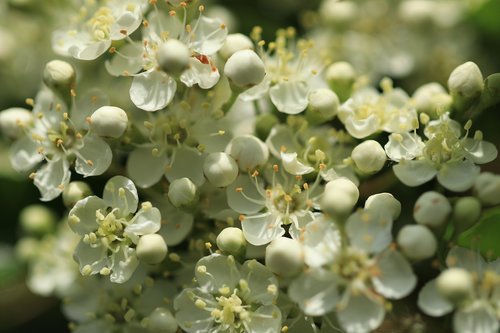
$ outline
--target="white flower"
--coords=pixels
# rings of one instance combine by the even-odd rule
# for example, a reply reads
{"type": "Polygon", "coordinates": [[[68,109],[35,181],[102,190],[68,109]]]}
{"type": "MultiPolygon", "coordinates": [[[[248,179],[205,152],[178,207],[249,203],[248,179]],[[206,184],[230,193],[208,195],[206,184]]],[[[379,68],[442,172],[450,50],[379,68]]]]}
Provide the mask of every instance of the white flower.
{"type": "MultiPolygon", "coordinates": [[[[296,40],[294,28],[290,28],[285,30],[278,30],[276,41],[270,43],[267,53],[263,50],[262,46],[256,51],[264,63],[265,67],[266,76],[261,83],[249,89],[240,95],[243,100],[249,101],[258,99],[269,93],[272,102],[279,111],[288,114],[297,114],[305,110],[309,103],[308,98],[312,82],[315,76],[321,72],[326,65],[326,61],[322,60],[319,54],[318,50],[310,40],[296,40]]],[[[254,40],[260,40],[260,32],[259,29],[253,31],[254,40]]]]}
{"type": "Polygon", "coordinates": [[[254,260],[246,261],[241,267],[232,256],[213,254],[199,260],[195,268],[196,280],[200,287],[184,289],[174,300],[174,307],[176,311],[176,318],[181,328],[189,333],[202,332],[212,333],[221,332],[241,333],[246,332],[256,333],[277,332],[281,329],[281,311],[274,303],[278,295],[278,282],[274,275],[263,265],[254,260]]]}
{"type": "Polygon", "coordinates": [[[86,6],[82,6],[79,12],[80,16],[76,19],[78,23],[74,26],[68,29],[58,30],[53,33],[52,40],[52,47],[56,53],[67,56],[71,56],[77,59],[86,60],[94,60],[108,50],[111,45],[112,41],[124,39],[135,31],[140,25],[142,21],[142,14],[148,4],[146,0],[130,0],[124,1],[116,0],[104,1],[88,1],[86,6]]]}
{"type": "Polygon", "coordinates": [[[499,273],[500,269],[499,260],[487,262],[476,252],[465,248],[455,247],[450,250],[446,259],[447,266],[470,275],[471,281],[463,281],[462,286],[457,285],[459,281],[454,281],[457,291],[464,288],[468,289],[461,296],[460,302],[453,304],[453,298],[446,299],[445,296],[454,296],[451,286],[445,286],[446,290],[440,290],[444,286],[438,287],[437,279],[429,281],[420,291],[418,299],[418,305],[422,311],[428,315],[438,317],[450,313],[454,310],[453,319],[454,331],[458,333],[475,332],[493,333],[498,331],[500,319],[498,309],[499,304],[498,295],[500,288],[500,278],[499,273]],[[472,282],[472,287],[468,284],[472,282]]]}
{"type": "Polygon", "coordinates": [[[466,134],[461,138],[460,124],[449,118],[449,114],[445,113],[438,120],[430,121],[423,131],[427,139],[424,143],[416,133],[392,134],[389,138],[389,142],[384,146],[389,159],[400,163],[393,166],[394,173],[406,186],[418,186],[432,179],[436,176],[439,183],[448,189],[457,192],[464,191],[471,187],[479,174],[480,169],[476,164],[488,163],[497,157],[497,149],[492,143],[482,140],[482,133],[478,130],[472,139],[467,136],[472,122],[465,124],[466,134]]]}
{"type": "Polygon", "coordinates": [[[139,263],[136,248],[142,236],[156,233],[160,229],[161,221],[160,211],[148,202],[144,202],[138,211],[138,195],[135,186],[131,180],[121,176],[115,176],[106,183],[102,199],[95,196],[88,197],[77,202],[69,213],[68,222],[73,231],[83,237],[76,249],[74,254],[80,265],[80,272],[85,276],[96,274],[109,275],[111,282],[122,283],[130,279],[139,263]]]}
{"type": "Polygon", "coordinates": [[[75,171],[85,177],[99,175],[105,172],[111,163],[112,153],[108,144],[98,136],[88,130],[88,124],[84,121],[94,109],[105,103],[106,98],[100,92],[90,91],[83,95],[72,105],[72,109],[68,112],[65,105],[51,92],[43,89],[36,97],[33,111],[33,124],[24,128],[26,136],[22,137],[11,146],[10,157],[14,169],[20,172],[27,172],[39,168],[30,176],[40,191],[42,201],[49,201],[60,195],[70,180],[71,175],[70,166],[74,160],[75,166],[75,171]],[[40,166],[43,161],[47,162],[40,166]]]}

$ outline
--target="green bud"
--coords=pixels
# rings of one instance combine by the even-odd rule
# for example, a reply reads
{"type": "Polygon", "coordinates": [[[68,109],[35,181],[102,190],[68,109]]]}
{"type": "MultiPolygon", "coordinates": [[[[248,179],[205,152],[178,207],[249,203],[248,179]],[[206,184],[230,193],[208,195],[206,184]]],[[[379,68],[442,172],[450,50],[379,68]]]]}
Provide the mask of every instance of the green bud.
{"type": "Polygon", "coordinates": [[[20,214],[20,222],[22,227],[24,231],[30,234],[39,236],[53,231],[57,220],[57,217],[54,212],[45,206],[36,204],[28,206],[23,209],[20,214]]]}
{"type": "Polygon", "coordinates": [[[453,221],[457,230],[457,232],[461,232],[467,230],[477,222],[481,214],[481,203],[477,198],[473,197],[462,197],[456,201],[453,210],[453,221]]]}
{"type": "Polygon", "coordinates": [[[78,201],[84,198],[93,194],[92,190],[88,184],[82,181],[73,181],[68,184],[63,190],[62,197],[64,205],[68,208],[72,208],[76,203],[78,201]]]}
{"type": "Polygon", "coordinates": [[[220,232],[216,239],[216,243],[219,249],[224,252],[238,257],[245,254],[246,250],[247,243],[245,238],[241,229],[233,227],[227,227],[220,232]]]}
{"type": "Polygon", "coordinates": [[[343,102],[349,98],[352,92],[352,88],[354,83],[356,79],[356,73],[352,65],[346,62],[337,62],[330,65],[326,70],[325,76],[327,81],[331,88],[337,95],[341,102],[343,102]]]}
{"type": "Polygon", "coordinates": [[[136,251],[137,256],[140,261],[149,264],[157,264],[161,262],[166,256],[168,251],[167,246],[162,236],[158,234],[148,234],[140,237],[140,238],[137,244],[136,251]]]}
{"type": "Polygon", "coordinates": [[[477,197],[481,202],[485,206],[494,206],[500,204],[500,176],[489,172],[482,172],[476,179],[473,187],[473,191],[477,197]]]}
{"type": "Polygon", "coordinates": [[[273,114],[269,113],[265,113],[257,116],[255,120],[255,132],[258,138],[262,139],[260,140],[265,140],[268,136],[274,126],[279,123],[279,119],[273,114]]]}
{"type": "Polygon", "coordinates": [[[306,110],[305,115],[308,122],[312,124],[320,124],[330,120],[335,116],[339,107],[339,100],[337,96],[334,92],[329,89],[318,89],[313,91],[309,95],[309,104],[306,110]]]}

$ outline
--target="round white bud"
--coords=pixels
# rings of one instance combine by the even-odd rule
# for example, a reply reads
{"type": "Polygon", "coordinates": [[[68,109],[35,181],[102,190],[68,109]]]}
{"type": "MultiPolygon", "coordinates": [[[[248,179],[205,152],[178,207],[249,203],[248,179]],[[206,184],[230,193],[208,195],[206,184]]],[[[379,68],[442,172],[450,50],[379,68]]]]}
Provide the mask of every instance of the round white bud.
{"type": "Polygon", "coordinates": [[[26,207],[21,211],[19,219],[21,225],[24,231],[30,234],[38,235],[42,235],[46,233],[50,232],[55,228],[57,217],[53,211],[46,207],[42,205],[34,204],[36,205],[30,205],[26,207]]]}
{"type": "Polygon", "coordinates": [[[33,114],[29,110],[22,108],[15,107],[4,110],[0,112],[0,130],[7,138],[14,139],[19,138],[23,133],[23,127],[28,126],[32,122],[33,118],[33,114]]]}
{"type": "Polygon", "coordinates": [[[225,187],[233,183],[236,178],[238,174],[238,166],[234,159],[229,155],[225,153],[221,152],[216,152],[208,155],[205,159],[203,166],[203,170],[205,175],[210,183],[217,187],[225,187]]]}
{"type": "Polygon", "coordinates": [[[224,67],[224,73],[233,84],[242,88],[248,88],[260,83],[264,78],[266,73],[264,64],[260,57],[252,50],[241,50],[235,52],[227,61],[224,67]]]}
{"type": "Polygon", "coordinates": [[[339,100],[337,95],[333,91],[329,89],[322,88],[313,91],[308,95],[309,103],[308,108],[306,111],[306,116],[308,121],[317,124],[330,120],[335,116],[338,110],[339,106],[339,100]]]}
{"type": "Polygon", "coordinates": [[[320,204],[321,208],[325,213],[333,215],[340,215],[342,216],[350,213],[358,200],[359,196],[359,191],[357,187],[353,182],[346,178],[339,178],[328,182],[325,186],[324,192],[320,200],[320,204]]]}
{"type": "Polygon", "coordinates": [[[68,184],[63,190],[62,197],[64,205],[68,208],[72,208],[76,203],[78,201],[88,196],[92,195],[93,192],[88,184],[82,181],[73,181],[68,184]]]}
{"type": "Polygon", "coordinates": [[[240,33],[233,34],[229,34],[226,39],[223,45],[219,51],[219,53],[225,60],[232,56],[235,52],[243,50],[253,50],[254,46],[252,40],[248,37],[240,33]]]}
{"type": "Polygon", "coordinates": [[[418,261],[430,258],[434,256],[437,250],[437,241],[433,233],[425,225],[405,225],[399,232],[397,236],[397,243],[404,255],[409,259],[414,261],[418,261]]]}
{"type": "Polygon", "coordinates": [[[93,113],[90,118],[90,126],[93,131],[100,136],[106,137],[117,138],[123,134],[127,128],[128,124],[128,119],[127,115],[125,111],[118,107],[112,106],[102,106],[93,113]]]}
{"type": "Polygon", "coordinates": [[[415,106],[418,112],[423,112],[436,119],[438,113],[437,111],[448,111],[452,104],[452,99],[450,95],[448,95],[444,87],[438,83],[433,82],[421,86],[413,93],[412,99],[414,100],[415,106]]]}
{"type": "Polygon", "coordinates": [[[171,182],[168,192],[168,197],[170,201],[174,207],[188,206],[195,202],[196,197],[196,193],[197,189],[196,186],[189,178],[183,177],[184,178],[177,179],[171,182]]]}
{"type": "Polygon", "coordinates": [[[232,139],[226,148],[226,152],[234,158],[238,164],[239,168],[243,171],[251,171],[260,166],[265,164],[269,157],[269,151],[267,145],[255,136],[251,135],[242,135],[232,139]]]}
{"type": "Polygon", "coordinates": [[[68,93],[75,83],[76,75],[75,71],[72,65],[67,62],[59,60],[52,60],[46,64],[43,74],[43,82],[50,88],[64,92],[68,93]]]}
{"type": "Polygon", "coordinates": [[[219,234],[216,239],[216,243],[219,249],[222,251],[232,255],[237,256],[245,254],[246,248],[247,243],[245,238],[241,229],[234,227],[227,227],[222,230],[219,234]]]}
{"type": "Polygon", "coordinates": [[[346,100],[350,97],[352,91],[352,87],[356,79],[356,73],[352,65],[346,62],[337,62],[332,64],[327,68],[325,73],[325,77],[328,83],[331,88],[337,95],[340,101],[342,102],[346,100]]]}
{"type": "Polygon", "coordinates": [[[420,224],[426,225],[433,228],[437,228],[443,225],[447,221],[452,209],[451,204],[445,196],[435,191],[429,191],[422,194],[417,200],[414,207],[413,214],[415,221],[420,224]]]}
{"type": "Polygon", "coordinates": [[[438,291],[440,295],[449,301],[455,304],[460,303],[465,300],[472,296],[473,291],[474,287],[474,282],[471,273],[462,268],[454,267],[445,270],[440,274],[436,280],[436,286],[438,291]]]}
{"type": "Polygon", "coordinates": [[[386,154],[384,149],[377,141],[371,140],[366,140],[361,143],[354,148],[351,154],[351,157],[356,166],[361,172],[366,173],[374,173],[380,171],[384,166],[387,159],[386,154]]]}
{"type": "Polygon", "coordinates": [[[500,175],[497,175],[490,172],[482,172],[476,179],[473,188],[474,192],[483,205],[488,206],[492,206],[500,204],[500,175]]]}
{"type": "Polygon", "coordinates": [[[147,318],[147,327],[150,332],[159,333],[173,333],[177,332],[178,327],[176,319],[168,309],[161,307],[154,310],[147,318]]]}
{"type": "Polygon", "coordinates": [[[168,251],[167,246],[162,236],[158,234],[147,234],[140,237],[136,247],[136,252],[138,259],[142,262],[149,264],[157,264],[161,262],[166,256],[168,251]]]}
{"type": "Polygon", "coordinates": [[[175,75],[179,74],[188,67],[189,61],[191,55],[188,47],[183,43],[176,39],[169,39],[161,44],[158,48],[156,56],[158,63],[159,67],[168,74],[175,75]]]}
{"type": "Polygon", "coordinates": [[[458,232],[464,231],[471,227],[474,223],[478,221],[482,211],[481,206],[481,202],[477,198],[473,197],[462,197],[456,201],[453,210],[453,221],[456,227],[458,232]]]}
{"type": "Polygon", "coordinates": [[[319,12],[321,18],[324,23],[333,25],[338,24],[344,24],[349,22],[356,17],[357,7],[356,3],[352,1],[324,0],[321,5],[319,12]]]}
{"type": "Polygon", "coordinates": [[[366,199],[364,207],[365,209],[376,210],[382,211],[390,213],[393,220],[397,219],[401,212],[401,203],[390,193],[384,192],[376,194],[370,196],[366,199]]]}
{"type": "Polygon", "coordinates": [[[294,276],[301,272],[304,266],[304,254],[301,243],[293,239],[285,237],[281,237],[274,240],[266,247],[265,260],[266,266],[274,273],[281,276],[288,277],[294,276]]]}
{"type": "Polygon", "coordinates": [[[399,3],[398,13],[400,18],[406,22],[411,23],[422,23],[426,21],[430,21],[432,19],[435,8],[435,2],[428,0],[407,0],[399,3]]]}
{"type": "Polygon", "coordinates": [[[469,61],[459,66],[452,71],[448,80],[448,86],[450,93],[453,98],[454,105],[459,109],[462,110],[468,107],[480,96],[484,86],[484,81],[483,76],[478,66],[474,63],[469,61]]]}

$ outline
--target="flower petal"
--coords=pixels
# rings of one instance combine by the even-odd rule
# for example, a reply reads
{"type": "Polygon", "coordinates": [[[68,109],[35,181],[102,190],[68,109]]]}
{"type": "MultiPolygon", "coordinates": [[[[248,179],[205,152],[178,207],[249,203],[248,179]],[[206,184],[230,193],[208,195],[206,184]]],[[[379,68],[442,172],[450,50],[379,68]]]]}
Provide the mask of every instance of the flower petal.
{"type": "Polygon", "coordinates": [[[227,202],[230,208],[239,213],[246,214],[254,214],[261,210],[264,206],[265,202],[261,194],[264,191],[263,184],[257,180],[245,174],[240,174],[234,182],[226,188],[227,202]]]}
{"type": "Polygon", "coordinates": [[[349,217],[346,223],[346,232],[352,246],[362,249],[370,253],[377,253],[385,249],[392,241],[392,235],[391,231],[393,222],[389,213],[384,211],[364,209],[356,212],[349,217]]]}
{"type": "Polygon", "coordinates": [[[248,242],[254,245],[264,245],[281,236],[285,233],[285,231],[281,224],[282,224],[282,219],[279,213],[275,214],[267,212],[262,214],[250,216],[246,216],[242,223],[241,223],[244,236],[248,242]]]}
{"type": "Polygon", "coordinates": [[[182,73],[180,79],[186,86],[191,87],[196,84],[203,89],[209,89],[213,87],[218,81],[220,77],[219,71],[211,61],[209,58],[208,63],[204,63],[195,57],[191,57],[189,60],[189,68],[182,73]]]}
{"type": "Polygon", "coordinates": [[[463,147],[468,154],[468,157],[471,158],[474,163],[478,164],[482,164],[490,162],[497,158],[498,152],[496,147],[493,143],[481,140],[477,140],[469,138],[466,138],[463,147]]]}
{"type": "Polygon", "coordinates": [[[310,173],[314,171],[314,168],[310,166],[306,166],[306,165],[298,161],[297,157],[297,153],[287,153],[281,152],[281,157],[283,166],[285,170],[289,173],[293,175],[302,175],[310,173]]]}
{"type": "Polygon", "coordinates": [[[203,166],[205,155],[201,154],[198,150],[185,147],[181,147],[176,150],[174,155],[172,158],[171,165],[167,167],[167,171],[165,172],[165,176],[170,182],[185,177],[189,178],[195,185],[200,186],[205,183],[205,179],[203,171],[203,166]]]}
{"type": "Polygon", "coordinates": [[[75,165],[75,171],[85,177],[101,175],[108,169],[112,161],[112,152],[107,142],[96,135],[88,134],[83,138],[83,147],[79,149],[75,165]]]}
{"type": "Polygon", "coordinates": [[[280,310],[277,306],[273,305],[266,305],[258,308],[254,311],[249,312],[249,320],[243,322],[245,328],[245,332],[252,333],[272,333],[279,332],[281,328],[281,314],[280,310]]]}
{"type": "Polygon", "coordinates": [[[409,161],[403,160],[398,164],[393,166],[393,170],[397,178],[404,184],[408,186],[413,187],[421,185],[429,181],[434,178],[437,172],[433,165],[424,160],[413,160],[409,161]]]}
{"type": "Polygon", "coordinates": [[[399,299],[408,295],[415,287],[417,279],[412,270],[411,266],[408,262],[398,251],[391,249],[386,249],[377,259],[377,266],[380,272],[380,275],[375,275],[372,279],[375,288],[377,292],[388,298],[399,299]]]}
{"type": "Polygon", "coordinates": [[[340,234],[334,223],[321,217],[310,223],[306,226],[303,235],[303,241],[305,262],[311,267],[320,267],[328,263],[333,262],[340,250],[341,244],[340,234]]]}
{"type": "Polygon", "coordinates": [[[191,333],[212,332],[211,328],[214,324],[214,319],[209,311],[202,309],[195,305],[195,301],[199,299],[201,300],[211,307],[218,304],[213,297],[213,296],[199,289],[185,289],[174,299],[174,308],[176,311],[175,317],[180,327],[187,332],[191,333]]]}
{"type": "Polygon", "coordinates": [[[337,311],[337,317],[340,324],[343,327],[347,333],[366,333],[370,332],[379,326],[383,321],[385,314],[384,306],[380,303],[364,295],[356,295],[356,296],[351,293],[346,307],[337,311]]]}
{"type": "Polygon", "coordinates": [[[288,114],[297,114],[303,111],[307,106],[309,102],[308,101],[309,88],[306,82],[300,81],[289,82],[282,82],[270,88],[270,97],[272,102],[276,107],[279,111],[288,114]]]}
{"type": "Polygon", "coordinates": [[[202,16],[199,19],[192,22],[190,26],[196,27],[194,34],[194,39],[191,43],[191,47],[196,52],[203,55],[211,55],[216,53],[221,48],[225,41],[228,33],[227,29],[221,20],[202,16]]]}
{"type": "Polygon", "coordinates": [[[161,215],[159,210],[155,207],[142,207],[130,221],[130,224],[124,229],[124,234],[131,238],[134,243],[138,243],[139,236],[156,233],[160,229],[161,225],[161,215]]]}
{"type": "Polygon", "coordinates": [[[152,147],[146,147],[142,148],[138,148],[132,151],[129,155],[126,166],[127,172],[130,177],[139,188],[147,188],[152,186],[160,180],[164,174],[167,161],[165,154],[162,154],[158,156],[153,155],[152,151],[152,147]]]}
{"type": "Polygon", "coordinates": [[[468,333],[472,332],[477,333],[494,333],[498,332],[499,326],[499,322],[494,310],[487,304],[478,303],[468,308],[458,310],[454,315],[453,320],[453,325],[455,333],[468,333]]]}
{"type": "Polygon", "coordinates": [[[109,74],[116,77],[121,76],[125,76],[129,74],[134,74],[139,72],[142,68],[143,61],[142,56],[143,51],[141,43],[131,43],[125,45],[119,49],[120,54],[115,55],[112,59],[105,62],[105,67],[109,74]]]}
{"type": "Polygon", "coordinates": [[[38,150],[39,145],[33,141],[28,137],[23,137],[13,143],[10,149],[10,159],[12,166],[16,171],[21,172],[27,172],[31,170],[39,163],[43,160],[43,155],[38,153],[37,148],[38,150]]]}
{"type": "Polygon", "coordinates": [[[196,265],[195,272],[196,279],[200,287],[205,291],[212,294],[218,294],[220,288],[227,287],[232,291],[237,285],[240,280],[239,268],[233,257],[217,254],[213,254],[204,257],[199,260],[196,265]]]}
{"type": "Polygon", "coordinates": [[[64,188],[69,182],[71,177],[71,173],[69,170],[69,163],[64,157],[55,161],[51,161],[42,166],[36,173],[34,180],[34,184],[39,190],[41,194],[40,201],[49,201],[54,199],[61,194],[64,188]]]}
{"type": "Polygon", "coordinates": [[[437,174],[437,179],[442,186],[449,190],[457,192],[461,192],[466,190],[472,187],[476,178],[480,173],[480,167],[476,166],[472,161],[468,160],[462,160],[464,161],[451,162],[444,164],[437,174]]]}
{"type": "Polygon", "coordinates": [[[247,304],[256,304],[271,305],[276,300],[278,295],[269,292],[267,288],[271,285],[278,287],[278,281],[274,274],[265,266],[255,260],[247,260],[243,265],[241,271],[241,278],[247,281],[250,293],[244,297],[247,304]]]}
{"type": "Polygon", "coordinates": [[[82,239],[78,244],[73,255],[78,262],[80,271],[83,275],[83,268],[88,265],[91,269],[91,274],[95,274],[99,273],[102,268],[108,265],[107,248],[99,244],[94,247],[89,246],[91,245],[85,244],[82,239]]]}
{"type": "Polygon", "coordinates": [[[425,314],[436,317],[445,315],[453,311],[453,305],[445,299],[441,297],[437,289],[437,288],[435,279],[426,283],[419,293],[417,302],[418,306],[425,314]]]}
{"type": "Polygon", "coordinates": [[[80,235],[84,235],[91,232],[95,231],[98,227],[98,223],[96,219],[96,211],[100,209],[102,214],[105,214],[107,206],[106,202],[100,198],[96,196],[89,196],[77,202],[70,211],[68,215],[68,224],[71,229],[76,233],[80,235]]]}
{"type": "Polygon", "coordinates": [[[159,71],[153,70],[136,75],[133,80],[130,90],[130,97],[135,106],[146,111],[156,111],[164,108],[173,100],[177,86],[176,81],[164,73],[159,71]]]}
{"type": "Polygon", "coordinates": [[[125,245],[114,255],[114,264],[111,270],[110,281],[116,283],[123,283],[129,280],[135,271],[139,264],[139,261],[135,253],[135,249],[130,248],[125,245]]]}
{"type": "Polygon", "coordinates": [[[137,190],[133,182],[129,179],[125,177],[121,176],[115,176],[106,183],[104,188],[103,195],[103,199],[110,207],[114,208],[118,208],[124,216],[130,213],[134,213],[137,209],[138,201],[138,195],[137,190]]]}

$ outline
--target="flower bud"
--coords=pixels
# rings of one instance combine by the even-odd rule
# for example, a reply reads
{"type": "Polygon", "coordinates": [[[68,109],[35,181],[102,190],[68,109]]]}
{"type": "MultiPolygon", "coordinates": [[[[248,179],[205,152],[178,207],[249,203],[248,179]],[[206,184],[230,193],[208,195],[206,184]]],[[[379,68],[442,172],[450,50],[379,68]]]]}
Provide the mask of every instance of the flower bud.
{"type": "Polygon", "coordinates": [[[72,89],[75,83],[76,75],[75,71],[72,65],[64,61],[58,60],[52,60],[46,64],[43,74],[43,82],[50,88],[65,95],[65,94],[69,94],[70,89],[72,89]]]}
{"type": "Polygon", "coordinates": [[[21,211],[19,219],[23,230],[30,234],[37,235],[42,235],[50,232],[54,229],[57,219],[57,218],[54,212],[48,208],[42,205],[35,204],[26,207],[21,211]]]}
{"type": "Polygon", "coordinates": [[[189,61],[191,55],[189,50],[187,46],[183,43],[176,39],[169,39],[160,45],[157,51],[156,57],[159,65],[162,70],[169,74],[173,75],[177,75],[179,74],[188,67],[189,61]]]}
{"type": "Polygon", "coordinates": [[[227,59],[231,57],[235,52],[243,50],[253,50],[254,46],[250,38],[240,33],[236,33],[234,34],[230,34],[227,36],[225,41],[219,52],[222,58],[227,59]]]}
{"type": "Polygon", "coordinates": [[[320,200],[320,204],[321,208],[325,213],[336,216],[343,216],[350,213],[359,198],[359,191],[354,183],[346,178],[338,178],[328,182],[325,186],[324,192],[320,200]]]}
{"type": "Polygon", "coordinates": [[[168,197],[170,201],[174,207],[188,206],[194,203],[196,198],[196,193],[197,189],[195,184],[188,178],[184,177],[184,178],[177,179],[172,182],[169,187],[168,193],[168,197]]]}
{"type": "Polygon", "coordinates": [[[401,212],[401,204],[392,194],[383,192],[385,193],[381,193],[375,194],[370,196],[366,199],[364,209],[377,210],[388,212],[391,216],[393,220],[397,219],[401,212]]]}
{"type": "Polygon", "coordinates": [[[63,190],[62,197],[64,205],[68,208],[72,208],[78,201],[87,197],[93,194],[92,190],[88,184],[82,181],[73,181],[68,184],[63,190]]]}
{"type": "Polygon", "coordinates": [[[173,333],[177,332],[178,327],[176,319],[168,309],[161,307],[154,310],[147,318],[147,325],[148,331],[156,333],[173,333]]]}
{"type": "Polygon", "coordinates": [[[449,111],[453,102],[451,96],[447,94],[445,88],[438,83],[433,82],[424,85],[418,88],[414,93],[412,97],[415,103],[415,106],[418,112],[427,114],[433,118],[437,118],[440,113],[444,112],[449,111]]]}
{"type": "Polygon", "coordinates": [[[468,271],[462,268],[454,267],[453,268],[449,268],[442,272],[441,273],[436,280],[436,286],[438,291],[440,295],[449,301],[455,304],[461,303],[471,297],[473,292],[474,284],[472,276],[468,271]]]}
{"type": "Polygon", "coordinates": [[[247,243],[245,238],[241,229],[234,227],[227,227],[220,232],[216,239],[216,243],[219,249],[225,253],[233,255],[237,257],[245,254],[246,248],[247,243]]]}
{"type": "Polygon", "coordinates": [[[206,158],[204,162],[203,169],[205,175],[211,184],[217,187],[225,187],[233,183],[236,178],[238,174],[238,166],[234,159],[229,155],[225,153],[221,152],[217,152],[209,154],[206,158]]]}
{"type": "Polygon", "coordinates": [[[459,110],[465,110],[481,95],[484,85],[483,76],[478,66],[474,63],[469,61],[459,66],[452,71],[448,80],[448,87],[453,100],[454,106],[459,110]]]}
{"type": "Polygon", "coordinates": [[[324,23],[332,25],[340,25],[348,23],[356,17],[357,7],[356,2],[351,1],[326,0],[322,2],[319,12],[321,18],[324,23]]]}
{"type": "Polygon", "coordinates": [[[350,96],[352,91],[352,87],[356,79],[356,73],[352,65],[346,62],[337,62],[330,65],[326,70],[325,76],[327,81],[331,88],[338,96],[341,102],[347,100],[350,96]]]}
{"type": "Polygon", "coordinates": [[[481,202],[477,198],[473,197],[463,197],[457,200],[453,208],[453,221],[457,230],[457,232],[461,232],[467,230],[477,222],[481,214],[481,202]]]}
{"type": "Polygon", "coordinates": [[[293,239],[285,237],[281,237],[274,240],[266,247],[265,260],[266,266],[275,274],[285,277],[290,277],[296,275],[301,272],[304,266],[304,254],[301,243],[293,239]]]}
{"type": "Polygon", "coordinates": [[[414,261],[418,261],[430,258],[434,256],[437,250],[437,241],[433,233],[424,225],[405,225],[399,232],[397,236],[397,243],[404,255],[409,259],[414,261]]]}
{"type": "Polygon", "coordinates": [[[23,133],[23,127],[29,126],[33,119],[33,114],[28,110],[21,108],[14,107],[4,110],[0,112],[0,131],[8,138],[12,139],[16,139],[20,137],[23,133]]]}
{"type": "Polygon", "coordinates": [[[377,141],[371,140],[366,140],[354,148],[351,154],[351,157],[356,166],[361,172],[369,174],[377,172],[381,170],[384,166],[387,159],[386,154],[384,149],[377,141]]]}
{"type": "Polygon", "coordinates": [[[248,88],[258,84],[263,80],[266,73],[264,63],[256,53],[252,50],[241,50],[235,52],[227,61],[224,67],[224,72],[230,81],[232,83],[238,87],[243,88],[248,88]]]}
{"type": "Polygon", "coordinates": [[[482,172],[476,179],[473,188],[474,192],[483,205],[488,206],[494,206],[500,204],[500,176],[489,172],[482,172]]]}
{"type": "Polygon", "coordinates": [[[20,260],[25,261],[31,260],[35,258],[39,254],[40,248],[40,243],[37,239],[30,237],[23,237],[17,241],[15,247],[15,251],[16,255],[20,260]]]}
{"type": "Polygon", "coordinates": [[[166,256],[168,251],[167,246],[162,236],[158,234],[147,234],[140,237],[136,247],[136,252],[138,259],[142,262],[149,264],[157,264],[161,262],[166,256]]]}
{"type": "Polygon", "coordinates": [[[113,106],[103,106],[96,110],[91,116],[91,121],[90,126],[93,131],[100,136],[106,137],[117,138],[123,134],[127,128],[128,124],[128,118],[126,112],[120,108],[113,106]]]}
{"type": "Polygon", "coordinates": [[[422,194],[417,200],[414,207],[413,214],[415,221],[420,224],[426,225],[432,228],[437,228],[443,225],[447,220],[452,210],[451,205],[446,197],[439,193],[434,191],[429,191],[422,194]]]}
{"type": "Polygon", "coordinates": [[[242,171],[251,171],[260,166],[265,164],[269,157],[269,151],[267,145],[259,139],[251,135],[242,135],[232,139],[226,148],[226,152],[234,158],[242,171]]]}
{"type": "Polygon", "coordinates": [[[339,100],[337,96],[334,92],[329,89],[323,89],[325,88],[312,91],[309,95],[309,103],[308,107],[306,111],[306,119],[312,124],[319,124],[331,120],[336,114],[339,107],[339,100]]]}

